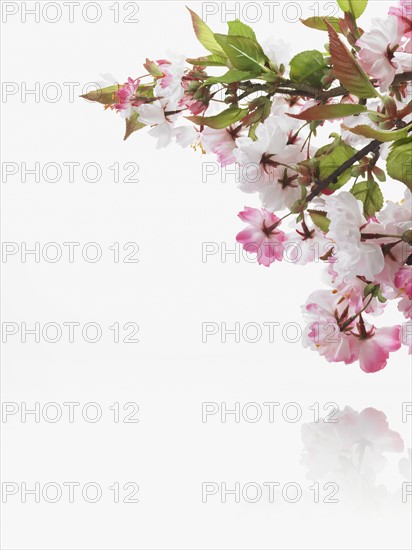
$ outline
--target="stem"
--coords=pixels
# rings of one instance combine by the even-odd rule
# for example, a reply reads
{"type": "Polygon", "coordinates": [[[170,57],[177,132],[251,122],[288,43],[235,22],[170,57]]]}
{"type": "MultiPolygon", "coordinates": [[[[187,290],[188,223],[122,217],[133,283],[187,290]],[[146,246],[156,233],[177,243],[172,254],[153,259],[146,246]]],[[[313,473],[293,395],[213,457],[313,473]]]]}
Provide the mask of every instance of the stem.
{"type": "Polygon", "coordinates": [[[369,144],[359,151],[352,157],[344,163],[336,170],[326,178],[323,181],[319,182],[315,190],[310,193],[307,198],[307,204],[311,201],[317,196],[331,183],[335,183],[338,177],[341,175],[356,162],[358,161],[368,154],[377,150],[382,143],[381,141],[377,140],[373,140],[369,144]]]}
{"type": "Polygon", "coordinates": [[[368,307],[372,301],[374,297],[372,294],[369,300],[359,312],[353,316],[347,321],[344,323],[340,330],[342,332],[352,324],[354,320],[362,314],[368,307]]]}
{"type": "Polygon", "coordinates": [[[281,218],[280,218],[278,222],[276,222],[272,225],[270,227],[266,228],[266,231],[269,235],[274,229],[278,228],[277,227],[281,222],[282,221],[294,213],[290,212],[286,214],[281,218]]]}
{"type": "Polygon", "coordinates": [[[402,242],[402,236],[400,235],[381,234],[377,233],[369,234],[371,233],[361,233],[361,238],[364,240],[376,239],[387,238],[391,238],[400,239],[399,243],[400,242],[402,242]]]}
{"type": "Polygon", "coordinates": [[[165,111],[165,116],[169,116],[173,115],[178,114],[185,111],[186,110],[188,109],[186,108],[184,108],[184,109],[172,111],[165,111]]]}
{"type": "Polygon", "coordinates": [[[290,81],[285,81],[285,88],[277,88],[274,93],[285,93],[289,95],[309,97],[315,99],[322,100],[326,100],[331,98],[340,96],[349,95],[350,92],[343,86],[339,86],[326,91],[321,89],[318,89],[314,87],[305,85],[301,83],[294,83],[290,81]],[[286,88],[292,88],[289,90],[286,88]]]}
{"type": "MultiPolygon", "coordinates": [[[[308,97],[319,100],[327,100],[336,97],[350,95],[350,91],[341,85],[328,90],[319,89],[315,87],[309,86],[302,83],[295,83],[289,80],[284,80],[280,85],[269,91],[267,84],[253,84],[251,81],[242,83],[243,87],[248,86],[251,87],[236,99],[240,100],[257,91],[268,91],[268,98],[276,94],[276,93],[294,96],[308,97]]],[[[392,85],[397,85],[412,80],[412,71],[409,71],[396,75],[392,85]]]]}

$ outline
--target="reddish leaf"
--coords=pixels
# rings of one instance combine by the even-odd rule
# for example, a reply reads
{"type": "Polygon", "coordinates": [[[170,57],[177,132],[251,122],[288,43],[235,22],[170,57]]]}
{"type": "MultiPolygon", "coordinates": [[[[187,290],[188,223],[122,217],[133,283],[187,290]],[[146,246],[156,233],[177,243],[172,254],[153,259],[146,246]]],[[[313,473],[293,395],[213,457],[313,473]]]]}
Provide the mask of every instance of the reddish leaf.
{"type": "Polygon", "coordinates": [[[361,67],[358,62],[346,46],[340,39],[334,28],[326,21],[328,27],[330,51],[334,72],[336,76],[345,87],[353,94],[360,98],[367,98],[376,97],[378,93],[361,67]]]}
{"type": "Polygon", "coordinates": [[[309,121],[330,120],[342,118],[348,116],[352,116],[367,111],[366,106],[349,104],[327,104],[325,105],[318,105],[307,109],[298,114],[288,114],[288,116],[301,120],[309,121]]]}

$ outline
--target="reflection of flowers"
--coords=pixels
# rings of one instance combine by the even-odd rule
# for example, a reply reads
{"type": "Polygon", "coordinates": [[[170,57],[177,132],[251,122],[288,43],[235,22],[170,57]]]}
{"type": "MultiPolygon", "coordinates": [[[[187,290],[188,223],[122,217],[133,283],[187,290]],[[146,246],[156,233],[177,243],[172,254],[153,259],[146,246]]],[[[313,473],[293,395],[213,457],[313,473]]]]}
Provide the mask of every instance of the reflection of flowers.
{"type": "Polygon", "coordinates": [[[334,474],[337,478],[352,481],[360,480],[369,483],[373,483],[377,472],[383,469],[386,463],[385,452],[402,452],[404,447],[403,440],[399,434],[389,429],[388,423],[384,413],[373,408],[365,408],[360,414],[348,406],[342,411],[338,411],[334,416],[334,422],[321,421],[303,425],[302,436],[305,448],[301,462],[308,468],[307,478],[316,480],[324,478],[327,474],[334,474]]]}
{"type": "Polygon", "coordinates": [[[411,456],[412,449],[408,449],[408,458],[405,457],[399,460],[399,470],[402,476],[409,481],[412,481],[412,454],[411,456]]]}

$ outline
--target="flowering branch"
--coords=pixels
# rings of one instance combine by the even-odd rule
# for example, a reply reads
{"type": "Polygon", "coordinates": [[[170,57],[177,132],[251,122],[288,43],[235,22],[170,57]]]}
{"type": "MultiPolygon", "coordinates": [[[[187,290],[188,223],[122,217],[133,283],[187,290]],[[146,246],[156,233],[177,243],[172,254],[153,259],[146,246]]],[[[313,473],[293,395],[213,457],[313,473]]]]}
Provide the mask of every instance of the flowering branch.
{"type": "Polygon", "coordinates": [[[238,20],[228,21],[228,34],[214,33],[197,14],[189,10],[196,37],[209,53],[196,59],[145,61],[145,76],[91,92],[84,97],[120,114],[126,121],[125,140],[135,132],[147,127],[161,149],[172,142],[209,154],[215,154],[222,169],[234,163],[239,168],[240,189],[247,193],[259,193],[262,209],[247,207],[238,216],[248,225],[236,237],[247,252],[256,254],[257,262],[266,267],[286,259],[297,264],[324,261],[331,289],[313,292],[303,309],[307,322],[303,345],[318,352],[329,361],[348,364],[358,361],[364,372],[376,372],[385,367],[390,354],[406,344],[412,353],[412,135],[412,103],[408,99],[407,85],[412,79],[412,6],[409,0],[402,0],[390,9],[387,19],[375,19],[373,28],[365,32],[357,26],[357,19],[367,7],[367,0],[336,0],[344,13],[340,18],[309,18],[304,24],[327,34],[329,41],[326,51],[311,50],[300,52],[292,58],[277,59],[277,46],[263,48],[253,29],[238,20]],[[400,325],[378,328],[366,319],[367,314],[382,314],[388,300],[397,300],[399,312],[411,326],[404,337],[400,325]],[[404,198],[397,203],[385,202],[381,185],[388,177],[404,191],[404,198]],[[329,140],[321,140],[317,129],[330,124],[329,140]],[[285,228],[287,218],[291,223],[290,231],[285,228]]]}

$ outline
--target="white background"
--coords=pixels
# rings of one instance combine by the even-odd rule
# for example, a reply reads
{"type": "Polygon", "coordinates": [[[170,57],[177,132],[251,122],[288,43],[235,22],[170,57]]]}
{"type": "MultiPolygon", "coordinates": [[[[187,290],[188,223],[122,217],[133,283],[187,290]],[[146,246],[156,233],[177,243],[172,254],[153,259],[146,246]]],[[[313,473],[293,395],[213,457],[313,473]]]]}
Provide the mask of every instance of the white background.
{"type": "MultiPolygon", "coordinates": [[[[202,164],[215,159],[174,145],[159,151],[145,130],[123,142],[123,121],[113,113],[79,98],[84,83],[99,81],[102,73],[111,73],[120,81],[143,74],[143,60],[165,58],[174,53],[195,57],[204,53],[193,33],[183,2],[139,2],[135,24],[122,21],[132,8],[119,4],[120,22],[114,22],[113,2],[101,2],[102,17],[95,25],[84,20],[79,11],[70,24],[67,9],[59,22],[22,20],[22,3],[10,2],[20,9],[2,25],[2,81],[18,85],[18,93],[3,98],[3,162],[33,163],[96,162],[102,166],[102,178],[96,183],[87,182],[79,172],[71,184],[66,174],[57,183],[35,182],[32,175],[23,184],[20,172],[2,183],[2,241],[20,243],[98,242],[103,250],[101,261],[87,263],[77,251],[75,263],[68,263],[67,254],[57,263],[35,262],[32,255],[23,264],[18,253],[3,263],[2,322],[28,323],[98,322],[102,327],[102,339],[93,345],[76,336],[75,342],[22,342],[18,333],[3,346],[2,400],[32,406],[34,402],[98,402],[104,413],[99,423],[87,423],[78,412],[74,423],[67,422],[67,414],[57,423],[22,421],[17,413],[2,424],[2,482],[28,483],[97,482],[103,489],[102,499],[94,505],[79,497],[73,502],[35,503],[32,496],[23,504],[19,493],[3,504],[2,548],[8,549],[324,549],[402,549],[411,547],[408,506],[344,501],[337,504],[315,504],[301,463],[301,423],[313,421],[312,404],[332,402],[359,410],[372,406],[386,413],[391,428],[400,433],[410,448],[410,424],[402,422],[402,402],[410,402],[411,367],[406,348],[391,356],[387,368],[374,375],[365,375],[356,365],[330,365],[316,354],[282,338],[281,329],[288,323],[303,324],[300,308],[311,291],[321,287],[321,264],[304,268],[283,262],[268,269],[230,255],[222,262],[219,253],[202,262],[202,243],[208,242],[234,249],[236,233],[244,226],[236,217],[244,205],[258,206],[257,197],[240,194],[232,174],[224,184],[219,173],[202,182],[202,164]],[[303,488],[303,499],[294,505],[278,498],[277,503],[221,503],[219,495],[202,504],[202,482],[298,482],[303,488]],[[299,423],[286,422],[278,409],[275,422],[219,422],[218,414],[202,424],[202,403],[260,402],[298,403],[304,413],[299,423]],[[220,333],[202,344],[203,322],[221,323],[280,322],[273,344],[265,331],[258,343],[222,341],[220,333]],[[112,323],[137,322],[139,344],[113,343],[112,323]],[[113,503],[112,483],[139,483],[138,504],[113,503]],[[139,403],[138,424],[114,423],[111,404],[139,403]],[[139,264],[115,263],[110,245],[137,242],[139,264]],[[138,163],[138,183],[113,182],[112,164],[138,163]],[[63,96],[55,103],[41,95],[50,82],[58,82],[63,96]],[[20,95],[25,83],[31,89],[40,82],[40,97],[20,95]],[[76,82],[74,101],[63,83],[76,82]]],[[[304,49],[322,49],[327,35],[284,20],[281,4],[274,7],[275,22],[270,21],[268,8],[253,25],[259,38],[281,38],[290,43],[292,55],[304,49]]],[[[299,6],[303,17],[332,12],[333,3],[300,2],[291,7],[287,17],[294,21],[299,6]]],[[[396,464],[401,455],[389,459],[388,473],[380,481],[394,495],[403,483],[396,464]]],[[[386,15],[388,2],[372,2],[360,23],[367,28],[371,16],[386,15]]],[[[207,21],[216,32],[225,32],[222,5],[216,4],[219,12],[207,21]]],[[[403,189],[392,181],[386,194],[399,200],[403,189]]],[[[394,308],[379,323],[399,322],[394,308]]],[[[253,5],[243,18],[248,24],[256,17],[253,5]]],[[[201,2],[188,4],[201,14],[201,2]]]]}

